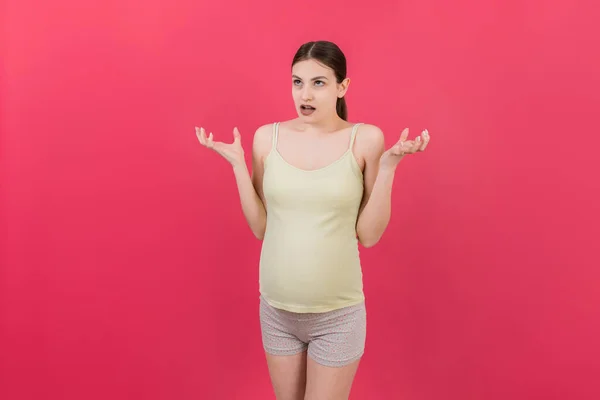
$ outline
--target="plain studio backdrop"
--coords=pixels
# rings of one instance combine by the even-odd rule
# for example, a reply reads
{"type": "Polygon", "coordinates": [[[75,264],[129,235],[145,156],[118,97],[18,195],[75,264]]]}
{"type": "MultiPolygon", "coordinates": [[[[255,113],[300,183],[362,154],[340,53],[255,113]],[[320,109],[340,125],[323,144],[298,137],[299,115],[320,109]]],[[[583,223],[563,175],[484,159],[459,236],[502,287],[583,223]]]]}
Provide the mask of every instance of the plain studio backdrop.
{"type": "Polygon", "coordinates": [[[0,398],[4,400],[102,400],[273,399],[260,338],[258,314],[258,265],[260,245],[244,222],[230,165],[198,143],[193,126],[203,126],[219,140],[231,141],[233,126],[239,127],[249,162],[253,132],[260,125],[296,117],[291,95],[291,60],[297,48],[306,41],[324,39],[338,43],[347,56],[352,81],[348,95],[350,121],[374,123],[383,129],[389,147],[408,126],[413,137],[426,127],[433,138],[427,151],[402,160],[395,179],[392,219],[383,239],[375,248],[361,249],[368,314],[367,351],[355,382],[352,400],[463,400],[600,399],[600,279],[598,249],[598,167],[591,162],[598,155],[597,124],[600,97],[597,11],[578,2],[506,1],[426,1],[314,2],[121,0],[100,2],[7,0],[2,11],[0,268],[0,398]]]}

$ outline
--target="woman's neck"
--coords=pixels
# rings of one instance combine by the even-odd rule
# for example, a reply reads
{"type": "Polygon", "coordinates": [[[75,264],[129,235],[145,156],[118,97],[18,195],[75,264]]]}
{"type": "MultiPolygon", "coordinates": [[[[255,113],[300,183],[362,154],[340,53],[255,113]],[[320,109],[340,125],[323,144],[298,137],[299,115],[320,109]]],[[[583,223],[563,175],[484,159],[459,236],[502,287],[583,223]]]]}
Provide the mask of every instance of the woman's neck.
{"type": "Polygon", "coordinates": [[[338,131],[347,127],[349,123],[342,119],[336,115],[336,116],[326,120],[311,122],[304,121],[299,118],[297,122],[295,127],[298,131],[302,132],[311,133],[309,132],[318,133],[329,133],[338,131]]]}

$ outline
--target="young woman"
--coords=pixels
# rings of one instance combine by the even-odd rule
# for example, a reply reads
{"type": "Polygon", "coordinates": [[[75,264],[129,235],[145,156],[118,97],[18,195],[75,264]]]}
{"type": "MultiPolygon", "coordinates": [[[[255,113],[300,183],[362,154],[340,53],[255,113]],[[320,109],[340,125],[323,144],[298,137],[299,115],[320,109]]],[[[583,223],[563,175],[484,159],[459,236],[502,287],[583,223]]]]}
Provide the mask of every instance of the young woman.
{"type": "Polygon", "coordinates": [[[217,142],[201,128],[195,128],[201,144],[223,156],[232,165],[245,218],[255,236],[263,241],[260,263],[260,320],[263,344],[272,384],[277,400],[324,399],[347,399],[365,346],[366,332],[366,311],[358,246],[371,247],[379,241],[390,219],[392,183],[397,165],[405,155],[425,150],[430,139],[426,129],[415,140],[408,140],[408,129],[403,130],[397,143],[386,151],[382,131],[375,125],[348,122],[345,98],[350,81],[346,76],[346,58],[337,45],[328,41],[308,42],[299,48],[292,62],[292,96],[299,116],[294,119],[262,126],[255,132],[252,149],[252,174],[247,170],[239,130],[234,127],[232,143],[217,142]]]}

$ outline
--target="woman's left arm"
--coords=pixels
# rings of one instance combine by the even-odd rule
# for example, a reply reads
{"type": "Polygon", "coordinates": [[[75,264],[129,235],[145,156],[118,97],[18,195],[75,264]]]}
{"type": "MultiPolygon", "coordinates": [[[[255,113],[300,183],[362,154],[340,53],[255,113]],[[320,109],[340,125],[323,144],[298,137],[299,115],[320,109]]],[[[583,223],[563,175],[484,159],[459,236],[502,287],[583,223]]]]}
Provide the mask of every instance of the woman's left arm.
{"type": "Polygon", "coordinates": [[[415,140],[408,140],[408,127],[403,130],[399,141],[386,151],[384,151],[384,139],[383,132],[378,128],[372,125],[368,125],[362,135],[363,140],[365,165],[364,170],[364,193],[359,212],[356,228],[358,239],[363,246],[372,247],[380,240],[390,220],[391,212],[391,198],[393,182],[397,165],[403,159],[406,154],[410,154],[420,151],[424,151],[430,139],[428,131],[424,130],[415,140]]]}

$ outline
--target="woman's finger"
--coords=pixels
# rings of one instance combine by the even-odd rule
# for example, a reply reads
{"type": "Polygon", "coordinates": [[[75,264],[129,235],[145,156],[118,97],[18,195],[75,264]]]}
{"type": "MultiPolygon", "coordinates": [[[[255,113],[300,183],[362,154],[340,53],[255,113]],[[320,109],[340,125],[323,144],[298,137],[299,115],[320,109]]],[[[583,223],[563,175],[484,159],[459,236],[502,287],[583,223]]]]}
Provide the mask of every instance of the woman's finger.
{"type": "Polygon", "coordinates": [[[428,144],[430,140],[430,137],[427,129],[425,129],[422,134],[423,140],[422,139],[422,144],[419,150],[422,151],[424,151],[428,144]]]}
{"type": "Polygon", "coordinates": [[[237,127],[234,127],[233,133],[234,141],[235,144],[239,144],[241,141],[241,135],[237,127]]]}
{"type": "Polygon", "coordinates": [[[213,136],[212,132],[211,132],[208,137],[207,142],[207,147],[212,149],[214,146],[213,136]]]}
{"type": "Polygon", "coordinates": [[[408,137],[409,132],[409,128],[405,128],[402,132],[400,136],[399,143],[406,141],[408,137]]]}
{"type": "Polygon", "coordinates": [[[200,144],[205,145],[205,138],[203,137],[203,133],[201,128],[195,127],[196,134],[198,139],[200,143],[200,144]]]}
{"type": "Polygon", "coordinates": [[[422,140],[421,136],[418,136],[415,140],[413,145],[411,148],[411,153],[415,153],[415,152],[419,151],[420,148],[422,144],[422,140]]]}

